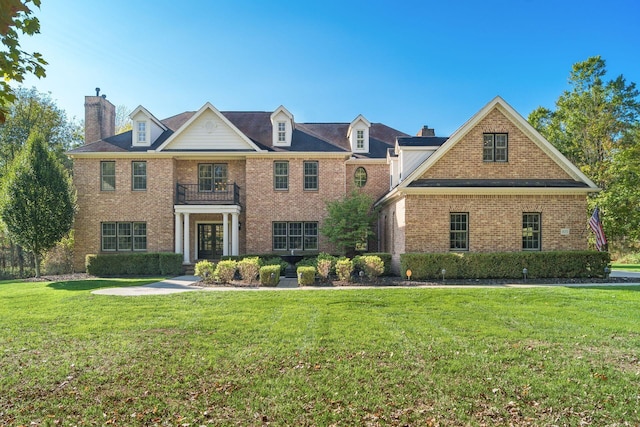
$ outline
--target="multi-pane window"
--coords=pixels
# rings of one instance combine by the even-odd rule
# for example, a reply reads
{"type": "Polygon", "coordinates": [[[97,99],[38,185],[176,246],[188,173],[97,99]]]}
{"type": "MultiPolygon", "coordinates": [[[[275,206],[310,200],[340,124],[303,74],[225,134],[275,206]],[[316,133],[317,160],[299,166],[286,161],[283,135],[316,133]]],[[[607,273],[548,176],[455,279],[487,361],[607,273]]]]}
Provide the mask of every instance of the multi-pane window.
{"type": "Polygon", "coordinates": [[[147,248],[147,231],[145,222],[103,222],[101,225],[101,245],[102,251],[145,251],[147,248]]]}
{"type": "Polygon", "coordinates": [[[355,170],[354,179],[355,185],[357,188],[361,188],[366,184],[367,180],[367,173],[364,167],[359,167],[355,170]]]}
{"type": "Polygon", "coordinates": [[[289,165],[288,161],[274,161],[274,190],[288,190],[289,178],[289,165]]]}
{"type": "Polygon", "coordinates": [[[116,186],[115,165],[115,161],[100,161],[101,186],[101,191],[114,191],[116,186]]]}
{"type": "Polygon", "coordinates": [[[132,164],[132,190],[147,190],[147,163],[144,161],[133,161],[132,164]]]}
{"type": "Polygon", "coordinates": [[[294,250],[303,250],[310,251],[318,249],[318,222],[273,222],[273,247],[274,251],[283,250],[289,251],[294,250]]]}
{"type": "Polygon", "coordinates": [[[286,123],[284,122],[278,122],[278,142],[281,143],[285,143],[286,141],[286,123]]]}
{"type": "Polygon", "coordinates": [[[365,144],[364,143],[364,130],[357,130],[356,133],[356,148],[361,150],[364,149],[365,144]]]}
{"type": "Polygon", "coordinates": [[[207,163],[198,165],[198,187],[200,192],[225,191],[227,190],[228,177],[227,164],[217,164],[207,163]]]}
{"type": "Polygon", "coordinates": [[[450,250],[457,251],[463,251],[468,250],[469,246],[468,233],[468,213],[450,213],[450,250]]]}
{"type": "Polygon", "coordinates": [[[138,143],[146,143],[147,139],[146,132],[146,122],[142,121],[138,121],[137,124],[137,139],[138,143]]]}
{"type": "Polygon", "coordinates": [[[303,163],[304,173],[304,190],[318,190],[318,161],[306,161],[303,163]]]}
{"type": "Polygon", "coordinates": [[[523,225],[522,234],[522,250],[541,250],[541,215],[538,213],[524,213],[522,221],[523,225]]]}
{"type": "Polygon", "coordinates": [[[488,162],[508,162],[508,135],[505,133],[485,133],[483,136],[483,161],[488,162]]]}

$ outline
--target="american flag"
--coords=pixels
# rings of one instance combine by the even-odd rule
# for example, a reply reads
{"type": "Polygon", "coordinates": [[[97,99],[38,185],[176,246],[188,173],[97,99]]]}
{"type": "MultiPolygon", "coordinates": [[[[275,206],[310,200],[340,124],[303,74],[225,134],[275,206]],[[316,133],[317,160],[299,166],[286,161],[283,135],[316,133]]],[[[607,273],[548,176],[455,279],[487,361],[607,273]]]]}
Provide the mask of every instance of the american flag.
{"type": "Polygon", "coordinates": [[[595,234],[596,240],[596,247],[598,251],[602,251],[607,242],[602,225],[600,220],[599,209],[597,206],[589,220],[589,226],[595,234]]]}

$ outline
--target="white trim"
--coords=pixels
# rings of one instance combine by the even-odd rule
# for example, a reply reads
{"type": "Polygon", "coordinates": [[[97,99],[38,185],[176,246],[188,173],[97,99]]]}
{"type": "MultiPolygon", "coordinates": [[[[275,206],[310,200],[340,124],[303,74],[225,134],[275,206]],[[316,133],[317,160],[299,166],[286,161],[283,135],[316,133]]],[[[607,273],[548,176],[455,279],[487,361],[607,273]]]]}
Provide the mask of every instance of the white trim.
{"type": "Polygon", "coordinates": [[[239,214],[241,211],[241,206],[237,205],[174,205],[174,213],[195,214],[207,213],[212,214],[232,214],[234,213],[239,214]]]}
{"type": "MultiPolygon", "coordinates": [[[[140,112],[141,112],[162,129],[165,131],[169,129],[159,120],[144,107],[140,105],[129,114],[129,118],[133,120],[133,117],[140,112]]],[[[150,130],[147,131],[150,132],[150,130]]]]}
{"type": "Polygon", "coordinates": [[[495,108],[498,108],[505,116],[509,120],[521,130],[541,149],[570,176],[576,180],[583,182],[589,186],[590,192],[599,191],[598,187],[594,183],[530,125],[525,119],[499,96],[497,96],[486,105],[450,136],[450,138],[425,161],[402,181],[398,186],[405,189],[409,184],[418,179],[433,165],[440,159],[471,130],[495,108]]]}
{"type": "Polygon", "coordinates": [[[264,151],[256,145],[229,120],[209,102],[207,102],[188,120],[178,129],[163,143],[154,151],[160,152],[174,141],[186,129],[207,111],[211,111],[227,126],[243,140],[248,145],[254,150],[258,152],[264,151]]]}

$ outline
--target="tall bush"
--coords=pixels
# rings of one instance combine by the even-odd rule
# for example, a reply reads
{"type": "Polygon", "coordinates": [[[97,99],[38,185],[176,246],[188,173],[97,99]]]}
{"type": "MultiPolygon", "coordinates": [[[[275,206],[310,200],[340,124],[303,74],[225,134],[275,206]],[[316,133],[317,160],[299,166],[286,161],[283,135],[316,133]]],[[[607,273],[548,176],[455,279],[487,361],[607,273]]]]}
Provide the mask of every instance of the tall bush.
{"type": "Polygon", "coordinates": [[[260,268],[260,281],[261,285],[266,286],[270,286],[274,287],[278,285],[280,280],[280,265],[267,265],[260,268]]]}
{"type": "Polygon", "coordinates": [[[243,259],[237,263],[237,267],[239,271],[241,277],[250,284],[256,279],[259,273],[260,267],[260,261],[259,257],[249,257],[243,259]]]}
{"type": "Polygon", "coordinates": [[[237,262],[233,260],[221,260],[216,267],[215,274],[219,279],[223,283],[230,283],[234,278],[237,267],[237,262]]]}
{"type": "Polygon", "coordinates": [[[342,258],[336,261],[336,273],[340,281],[347,282],[351,281],[351,276],[353,272],[353,263],[351,259],[346,258],[342,258]]]}

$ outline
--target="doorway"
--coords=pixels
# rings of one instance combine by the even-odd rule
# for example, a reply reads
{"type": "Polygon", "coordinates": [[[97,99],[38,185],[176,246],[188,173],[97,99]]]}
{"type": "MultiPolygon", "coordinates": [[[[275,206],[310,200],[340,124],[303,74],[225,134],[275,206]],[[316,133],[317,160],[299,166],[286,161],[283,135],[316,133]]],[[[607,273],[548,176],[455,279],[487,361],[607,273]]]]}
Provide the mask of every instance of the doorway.
{"type": "Polygon", "coordinates": [[[222,224],[204,223],[197,224],[198,248],[197,258],[201,260],[206,259],[219,259],[223,254],[223,229],[222,224]]]}

